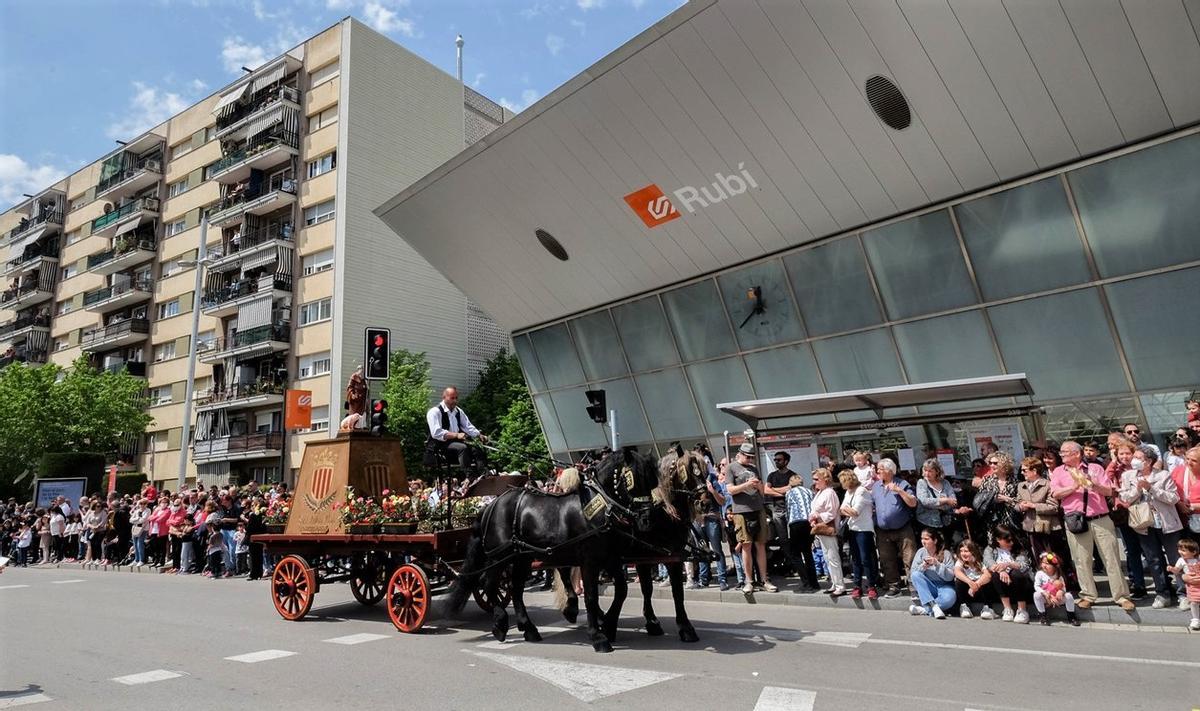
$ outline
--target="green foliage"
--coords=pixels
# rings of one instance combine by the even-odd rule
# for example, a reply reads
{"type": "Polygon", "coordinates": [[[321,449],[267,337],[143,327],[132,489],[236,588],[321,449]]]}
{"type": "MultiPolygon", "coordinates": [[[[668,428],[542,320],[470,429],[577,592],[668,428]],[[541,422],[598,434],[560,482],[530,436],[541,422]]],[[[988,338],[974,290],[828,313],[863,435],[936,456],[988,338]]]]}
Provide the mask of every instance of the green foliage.
{"type": "Polygon", "coordinates": [[[501,451],[492,455],[492,463],[498,467],[507,471],[513,470],[524,471],[532,463],[538,472],[546,472],[550,466],[544,461],[548,454],[548,449],[539,424],[531,398],[522,384],[523,393],[515,394],[509,407],[499,421],[499,433],[496,444],[501,451]]]}
{"type": "Polygon", "coordinates": [[[382,397],[387,402],[388,432],[402,438],[407,473],[410,478],[425,475],[422,463],[425,443],[428,433],[425,417],[434,397],[431,381],[431,367],[424,353],[413,353],[403,348],[391,352],[390,375],[383,388],[382,397]]]}
{"type": "Polygon", "coordinates": [[[139,472],[130,472],[128,473],[118,473],[116,484],[116,492],[122,495],[138,495],[141,491],[142,485],[148,481],[147,475],[139,472]]]}
{"type": "Polygon", "coordinates": [[[37,462],[36,474],[38,478],[74,478],[85,477],[87,481],[86,493],[90,494],[107,492],[107,480],[105,470],[106,458],[104,454],[95,452],[45,452],[37,462]]]}
{"type": "Polygon", "coordinates": [[[479,384],[470,394],[460,399],[460,405],[469,416],[473,425],[489,436],[497,436],[499,432],[500,422],[513,403],[515,394],[520,393],[528,394],[517,357],[502,349],[496,356],[487,362],[480,374],[479,384]]]}

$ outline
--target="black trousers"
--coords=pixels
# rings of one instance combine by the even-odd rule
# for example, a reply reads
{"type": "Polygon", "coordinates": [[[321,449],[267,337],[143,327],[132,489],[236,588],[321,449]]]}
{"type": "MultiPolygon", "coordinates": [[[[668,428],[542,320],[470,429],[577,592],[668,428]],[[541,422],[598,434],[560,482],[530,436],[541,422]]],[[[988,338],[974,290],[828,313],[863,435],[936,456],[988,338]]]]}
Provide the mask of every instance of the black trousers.
{"type": "Polygon", "coordinates": [[[955,588],[957,597],[956,604],[986,604],[993,605],[999,602],[999,595],[996,587],[989,585],[984,585],[977,590],[974,596],[969,595],[968,585],[960,580],[955,579],[955,588]]]}
{"type": "Polygon", "coordinates": [[[789,524],[788,529],[788,538],[792,560],[796,563],[803,580],[808,587],[814,588],[818,587],[813,549],[814,540],[811,531],[811,524],[807,521],[796,521],[789,524]]]}
{"type": "Polygon", "coordinates": [[[177,570],[180,568],[183,537],[176,535],[170,535],[170,544],[172,568],[177,570]]]}
{"type": "Polygon", "coordinates": [[[262,543],[255,543],[252,541],[249,546],[249,579],[261,579],[263,571],[263,561],[264,547],[262,543]]]}
{"type": "Polygon", "coordinates": [[[1027,575],[1015,573],[1010,573],[1011,583],[1005,583],[1001,581],[999,574],[993,574],[992,582],[999,597],[1009,597],[1011,602],[1032,602],[1033,588],[1032,579],[1027,575]]]}

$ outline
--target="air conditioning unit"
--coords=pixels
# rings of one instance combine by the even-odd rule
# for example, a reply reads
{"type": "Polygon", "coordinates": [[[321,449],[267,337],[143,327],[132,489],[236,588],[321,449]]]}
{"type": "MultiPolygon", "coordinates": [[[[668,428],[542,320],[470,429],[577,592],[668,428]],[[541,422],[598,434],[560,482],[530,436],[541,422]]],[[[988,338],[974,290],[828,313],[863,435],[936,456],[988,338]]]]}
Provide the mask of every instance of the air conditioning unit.
{"type": "Polygon", "coordinates": [[[105,214],[111,213],[115,208],[112,202],[105,202],[103,208],[105,214]]]}
{"type": "Polygon", "coordinates": [[[160,159],[155,158],[146,160],[144,164],[145,169],[156,172],[162,172],[161,163],[160,159]]]}

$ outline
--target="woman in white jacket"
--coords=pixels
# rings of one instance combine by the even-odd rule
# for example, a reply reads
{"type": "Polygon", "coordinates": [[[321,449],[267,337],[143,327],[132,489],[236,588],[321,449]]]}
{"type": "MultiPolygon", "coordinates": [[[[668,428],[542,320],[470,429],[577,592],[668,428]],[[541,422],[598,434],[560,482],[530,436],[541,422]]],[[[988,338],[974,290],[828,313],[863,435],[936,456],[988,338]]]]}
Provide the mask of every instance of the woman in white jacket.
{"type": "Polygon", "coordinates": [[[145,551],[147,536],[146,524],[150,514],[144,499],[139,499],[134,508],[130,513],[131,534],[135,555],[135,567],[142,567],[145,563],[145,551]]]}
{"type": "Polygon", "coordinates": [[[1130,505],[1140,502],[1148,503],[1153,519],[1148,527],[1141,530],[1135,529],[1156,588],[1156,595],[1151,607],[1158,609],[1177,604],[1178,592],[1166,569],[1167,565],[1178,557],[1177,549],[1183,526],[1175,505],[1180,497],[1168,470],[1154,470],[1159,454],[1151,447],[1143,446],[1134,449],[1131,468],[1121,474],[1119,498],[1130,505]]]}
{"type": "Polygon", "coordinates": [[[813,471],[813,487],[817,492],[811,504],[810,524],[814,536],[821,546],[831,583],[830,594],[836,596],[846,594],[837,531],[840,520],[839,501],[837,494],[832,485],[832,475],[828,469],[823,468],[813,471]]]}

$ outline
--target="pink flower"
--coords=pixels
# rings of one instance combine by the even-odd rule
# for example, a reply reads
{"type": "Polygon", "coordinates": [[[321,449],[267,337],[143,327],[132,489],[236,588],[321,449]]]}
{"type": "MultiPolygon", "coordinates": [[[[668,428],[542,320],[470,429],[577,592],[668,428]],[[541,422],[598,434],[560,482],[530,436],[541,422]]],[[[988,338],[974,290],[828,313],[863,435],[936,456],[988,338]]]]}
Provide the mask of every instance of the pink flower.
{"type": "Polygon", "coordinates": [[[389,489],[384,489],[382,492],[383,497],[384,496],[388,496],[390,494],[390,490],[389,489]]]}

